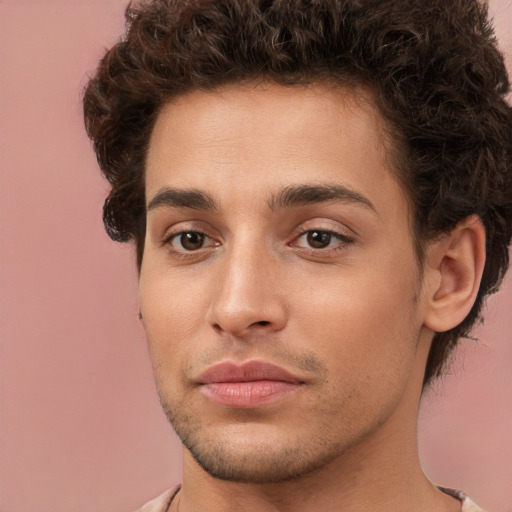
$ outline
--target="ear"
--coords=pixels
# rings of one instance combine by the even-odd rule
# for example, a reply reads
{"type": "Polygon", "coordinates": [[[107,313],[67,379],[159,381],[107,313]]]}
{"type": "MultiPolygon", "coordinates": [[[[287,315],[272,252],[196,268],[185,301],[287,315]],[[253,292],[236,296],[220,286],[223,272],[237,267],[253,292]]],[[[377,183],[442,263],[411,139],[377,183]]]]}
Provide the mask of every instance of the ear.
{"type": "Polygon", "coordinates": [[[485,230],[479,217],[475,215],[463,220],[447,235],[431,243],[427,250],[425,265],[425,279],[426,307],[424,325],[435,332],[444,332],[460,324],[471,310],[478,292],[485,262],[485,247],[486,243],[485,230]]]}

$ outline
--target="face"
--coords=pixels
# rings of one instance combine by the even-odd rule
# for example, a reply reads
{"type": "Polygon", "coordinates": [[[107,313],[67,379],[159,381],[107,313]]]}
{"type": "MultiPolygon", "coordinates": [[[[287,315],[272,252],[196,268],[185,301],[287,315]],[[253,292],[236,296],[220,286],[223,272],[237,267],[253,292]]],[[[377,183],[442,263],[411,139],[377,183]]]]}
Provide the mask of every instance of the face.
{"type": "Polygon", "coordinates": [[[140,278],[141,309],[162,406],[190,455],[211,475],[224,479],[249,482],[278,482],[318,470],[368,441],[399,416],[414,371],[418,339],[422,330],[421,281],[409,227],[407,201],[390,167],[383,124],[368,94],[319,86],[301,87],[231,85],[212,92],[194,92],[169,102],[158,117],[146,159],[147,234],[140,278]]]}

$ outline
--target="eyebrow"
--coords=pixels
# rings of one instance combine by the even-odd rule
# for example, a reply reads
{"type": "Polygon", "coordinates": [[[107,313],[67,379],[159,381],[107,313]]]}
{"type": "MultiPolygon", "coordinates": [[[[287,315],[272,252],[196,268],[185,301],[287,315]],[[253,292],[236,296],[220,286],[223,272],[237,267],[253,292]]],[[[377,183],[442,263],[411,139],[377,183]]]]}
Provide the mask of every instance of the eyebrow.
{"type": "Polygon", "coordinates": [[[147,211],[150,211],[162,207],[187,208],[201,210],[214,211],[218,209],[214,199],[207,194],[197,189],[175,189],[177,188],[164,187],[158,191],[148,204],[147,211]]]}
{"type": "Polygon", "coordinates": [[[336,184],[318,185],[314,185],[305,185],[291,186],[287,187],[271,198],[269,202],[269,206],[271,210],[275,210],[283,208],[319,203],[334,200],[349,203],[356,203],[362,205],[377,214],[377,210],[369,199],[357,192],[345,186],[336,184]]]}
{"type": "MultiPolygon", "coordinates": [[[[315,204],[335,200],[350,203],[357,203],[376,213],[376,209],[369,199],[357,192],[345,186],[328,184],[319,184],[309,185],[305,184],[288,186],[270,198],[268,205],[272,211],[285,208],[311,204],[315,204]]],[[[148,204],[147,212],[161,207],[184,208],[211,211],[218,211],[219,209],[213,197],[198,189],[180,189],[165,187],[158,191],[148,204]]]]}

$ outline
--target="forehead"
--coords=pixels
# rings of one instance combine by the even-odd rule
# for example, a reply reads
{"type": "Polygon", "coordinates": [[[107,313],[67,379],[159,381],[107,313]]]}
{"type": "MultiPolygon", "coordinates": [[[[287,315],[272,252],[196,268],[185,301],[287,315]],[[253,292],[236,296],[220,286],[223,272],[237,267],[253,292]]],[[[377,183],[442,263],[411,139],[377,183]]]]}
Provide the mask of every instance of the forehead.
{"type": "Polygon", "coordinates": [[[391,147],[385,124],[369,92],[362,88],[339,88],[326,85],[294,86],[290,87],[272,84],[228,85],[213,91],[196,91],[175,98],[164,106],[158,117],[151,137],[146,164],[146,194],[148,202],[164,186],[206,189],[219,198],[257,197],[259,191],[269,194],[274,190],[292,185],[323,183],[339,184],[374,197],[378,201],[387,195],[389,200],[404,196],[394,176],[391,147]]]}

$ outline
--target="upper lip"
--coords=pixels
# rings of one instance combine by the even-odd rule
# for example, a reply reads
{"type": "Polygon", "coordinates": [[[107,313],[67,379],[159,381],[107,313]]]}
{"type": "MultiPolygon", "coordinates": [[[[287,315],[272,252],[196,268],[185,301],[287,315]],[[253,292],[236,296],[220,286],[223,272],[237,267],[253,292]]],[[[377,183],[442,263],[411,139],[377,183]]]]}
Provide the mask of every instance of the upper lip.
{"type": "Polygon", "coordinates": [[[231,361],[227,361],[216,364],[210,367],[199,376],[197,380],[199,384],[226,383],[230,383],[260,381],[264,380],[277,381],[299,384],[303,383],[303,380],[289,372],[283,368],[271,363],[253,360],[239,364],[231,361]]]}

